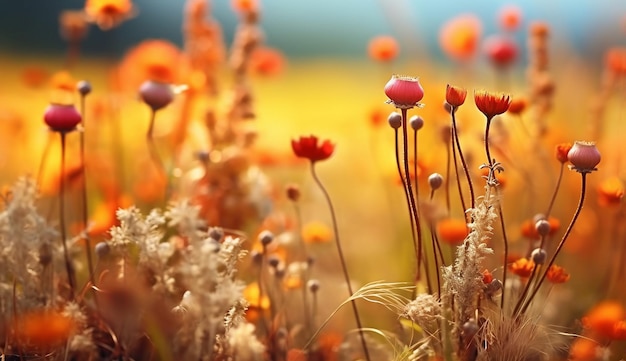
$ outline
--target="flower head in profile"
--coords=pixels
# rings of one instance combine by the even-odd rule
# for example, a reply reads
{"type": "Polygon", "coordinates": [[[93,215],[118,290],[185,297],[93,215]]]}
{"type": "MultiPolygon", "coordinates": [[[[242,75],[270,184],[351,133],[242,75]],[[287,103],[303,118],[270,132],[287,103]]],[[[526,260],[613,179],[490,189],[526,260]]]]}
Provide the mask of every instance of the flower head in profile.
{"type": "Polygon", "coordinates": [[[419,103],[422,99],[424,95],[424,91],[417,77],[403,76],[397,75],[393,75],[384,88],[385,93],[389,99],[386,103],[393,104],[396,108],[405,109],[422,106],[419,103]]]}
{"type": "Polygon", "coordinates": [[[505,94],[498,94],[482,90],[478,91],[475,91],[474,96],[475,103],[478,109],[489,119],[493,118],[495,116],[506,112],[509,108],[511,101],[510,96],[505,94]]]}
{"type": "Polygon", "coordinates": [[[450,106],[454,107],[458,107],[464,103],[467,95],[467,90],[463,88],[455,86],[448,84],[446,87],[446,101],[450,106]]]}
{"type": "Polygon", "coordinates": [[[324,140],[321,144],[316,136],[312,135],[308,136],[302,136],[298,139],[293,139],[291,143],[294,153],[297,157],[309,159],[312,162],[328,159],[333,153],[335,145],[328,140],[324,140]]]}
{"type": "Polygon", "coordinates": [[[84,9],[89,20],[95,23],[103,30],[109,30],[118,25],[125,20],[132,18],[135,14],[135,10],[131,1],[129,0],[87,0],[84,9]]]}
{"type": "Polygon", "coordinates": [[[564,268],[556,265],[552,265],[548,270],[546,275],[549,282],[557,284],[560,283],[564,283],[570,280],[570,275],[566,272],[564,268]]]}
{"type": "Polygon", "coordinates": [[[594,142],[582,141],[576,141],[567,154],[568,159],[571,164],[570,168],[580,173],[589,173],[597,169],[596,166],[601,162],[601,155],[594,142]]]}

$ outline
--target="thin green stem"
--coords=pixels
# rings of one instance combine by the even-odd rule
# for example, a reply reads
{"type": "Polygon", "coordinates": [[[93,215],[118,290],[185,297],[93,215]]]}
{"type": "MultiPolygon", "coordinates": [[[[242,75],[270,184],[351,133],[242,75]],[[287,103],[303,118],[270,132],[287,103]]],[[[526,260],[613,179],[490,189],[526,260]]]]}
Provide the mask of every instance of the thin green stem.
{"type": "Polygon", "coordinates": [[[586,189],[586,176],[588,172],[581,172],[581,192],[579,202],[575,212],[570,223],[556,249],[552,257],[546,267],[539,281],[536,286],[535,286],[531,295],[521,311],[522,315],[526,311],[545,279],[550,268],[554,263],[556,258],[564,245],[568,237],[571,232],[576,221],[583,207],[585,197],[586,189]]]}
{"type": "MultiPolygon", "coordinates": [[[[328,192],[315,171],[315,162],[311,162],[311,173],[314,180],[317,185],[322,192],[325,198],[330,211],[333,225],[333,229],[335,237],[335,242],[340,260],[342,270],[350,297],[354,295],[352,288],[346,262],[340,240],[338,228],[337,219],[332,201],[328,192]]],[[[351,304],[359,334],[365,357],[367,361],[371,361],[361,321],[355,299],[351,299],[351,304]]]]}
{"type": "Polygon", "coordinates": [[[70,299],[73,300],[75,296],[75,291],[76,287],[75,282],[75,276],[69,255],[66,237],[65,214],[65,164],[66,142],[66,132],[60,132],[61,140],[61,166],[59,190],[59,223],[65,264],[70,290],[70,299]]]}

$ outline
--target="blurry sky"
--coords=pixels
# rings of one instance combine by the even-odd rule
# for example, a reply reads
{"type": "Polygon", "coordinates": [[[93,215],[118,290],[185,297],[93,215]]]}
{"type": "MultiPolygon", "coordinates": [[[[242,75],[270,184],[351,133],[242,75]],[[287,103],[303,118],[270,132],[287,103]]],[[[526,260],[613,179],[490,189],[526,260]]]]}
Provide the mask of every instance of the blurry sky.
{"type": "MultiPolygon", "coordinates": [[[[609,45],[626,44],[626,34],[623,30],[626,0],[586,0],[580,1],[546,0],[507,1],[489,0],[462,1],[454,0],[262,0],[262,24],[269,45],[280,48],[293,57],[363,56],[368,39],[377,34],[391,34],[400,39],[404,54],[414,54],[425,51],[436,56],[440,54],[437,44],[437,31],[446,20],[458,14],[470,12],[477,14],[483,20],[485,36],[496,31],[496,15],[503,5],[517,4],[524,12],[524,26],[533,20],[547,20],[554,26],[554,39],[558,42],[565,42],[576,51],[583,53],[597,53],[609,45]]],[[[65,46],[59,35],[57,18],[62,9],[81,9],[85,0],[0,0],[3,4],[0,13],[0,50],[3,55],[12,52],[64,52],[65,46]]],[[[108,33],[92,27],[83,50],[87,53],[118,57],[131,46],[146,38],[165,38],[180,44],[183,0],[134,0],[140,15],[108,33]]],[[[229,0],[213,0],[214,18],[222,24],[227,41],[231,40],[237,17],[231,9],[229,0]]],[[[518,37],[523,40],[523,32],[518,37]]]]}

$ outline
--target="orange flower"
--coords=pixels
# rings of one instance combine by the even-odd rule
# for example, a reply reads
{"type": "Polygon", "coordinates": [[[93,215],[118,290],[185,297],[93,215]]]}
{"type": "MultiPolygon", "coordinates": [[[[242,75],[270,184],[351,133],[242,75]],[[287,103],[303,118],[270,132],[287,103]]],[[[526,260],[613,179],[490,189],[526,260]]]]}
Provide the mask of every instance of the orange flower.
{"type": "Polygon", "coordinates": [[[465,102],[467,91],[466,89],[451,85],[447,83],[446,90],[446,102],[453,107],[457,107],[461,105],[465,102]]]}
{"type": "Polygon", "coordinates": [[[285,57],[279,50],[268,47],[258,47],[251,53],[250,66],[252,71],[258,74],[268,76],[277,75],[281,73],[285,66],[285,57]]]}
{"type": "Polygon", "coordinates": [[[622,198],[624,195],[624,186],[622,181],[617,177],[610,177],[601,182],[598,187],[598,201],[600,205],[605,206],[616,205],[620,203],[622,198]]]}
{"type": "Polygon", "coordinates": [[[502,114],[508,110],[510,105],[511,100],[509,95],[503,94],[497,94],[481,90],[479,91],[475,91],[474,96],[475,103],[478,109],[489,119],[493,118],[496,115],[502,114]]]}
{"type": "Polygon", "coordinates": [[[440,240],[448,244],[453,245],[458,245],[462,243],[469,233],[468,227],[465,219],[453,218],[447,218],[441,220],[437,222],[436,229],[438,235],[440,240]]]}
{"type": "Polygon", "coordinates": [[[290,274],[285,277],[283,281],[283,285],[285,289],[290,290],[301,289],[303,285],[303,281],[301,277],[299,275],[295,274],[290,274]]]}
{"type": "Polygon", "coordinates": [[[287,353],[287,360],[285,361],[306,361],[308,360],[307,355],[303,350],[299,349],[290,349],[287,353]]]}
{"type": "Polygon", "coordinates": [[[72,319],[64,315],[57,311],[49,310],[36,310],[19,316],[13,326],[13,330],[20,345],[25,346],[31,346],[39,348],[48,348],[57,347],[65,344],[75,328],[75,324],[72,319]]]}
{"type": "Polygon", "coordinates": [[[626,315],[624,308],[619,302],[611,300],[605,300],[593,307],[582,320],[584,327],[596,334],[607,339],[612,339],[614,336],[614,332],[616,324],[623,321],[626,315]]]}
{"type": "Polygon", "coordinates": [[[270,301],[269,297],[265,294],[261,297],[260,289],[258,283],[254,282],[247,285],[243,292],[243,296],[248,303],[248,310],[246,313],[246,318],[248,321],[253,323],[261,317],[262,313],[270,308],[270,301]]]}
{"type": "Polygon", "coordinates": [[[367,51],[370,58],[376,61],[383,62],[389,62],[395,59],[399,52],[399,46],[397,42],[394,37],[381,35],[373,38],[369,42],[367,51]]]}
{"type": "Polygon", "coordinates": [[[570,275],[565,272],[564,268],[561,267],[556,265],[552,265],[548,270],[546,276],[549,282],[557,284],[560,283],[564,283],[570,280],[570,275]]]}
{"type": "Polygon", "coordinates": [[[556,146],[556,157],[559,162],[564,163],[568,162],[568,154],[571,148],[572,148],[572,144],[570,143],[561,143],[556,146]]]}
{"type": "Polygon", "coordinates": [[[386,120],[389,113],[385,108],[379,106],[370,110],[369,115],[370,124],[374,127],[376,128],[384,124],[386,120]]]}
{"type": "Polygon", "coordinates": [[[482,25],[478,17],[472,14],[463,14],[449,20],[442,28],[439,34],[439,43],[444,53],[453,59],[460,60],[466,60],[472,57],[476,52],[479,41],[482,31],[482,25]]]}
{"type": "Polygon", "coordinates": [[[73,11],[70,10],[61,12],[59,19],[60,29],[61,35],[66,41],[71,42],[78,42],[84,39],[87,35],[88,27],[87,19],[84,12],[80,11],[73,11]]]}
{"type": "Polygon", "coordinates": [[[550,28],[548,24],[544,22],[540,21],[536,21],[529,26],[529,31],[532,36],[537,37],[547,37],[549,34],[550,28]]]}
{"type": "MultiPolygon", "coordinates": [[[[521,234],[525,237],[529,239],[539,239],[540,235],[536,229],[536,222],[534,219],[530,219],[523,222],[521,228],[521,234]]],[[[547,220],[550,225],[550,229],[547,236],[550,236],[557,232],[560,228],[560,222],[557,218],[550,216],[547,220]]]]}
{"type": "Polygon", "coordinates": [[[118,75],[124,89],[135,91],[138,89],[140,84],[147,80],[151,80],[156,82],[170,84],[181,83],[188,70],[187,60],[179,49],[173,44],[165,40],[152,39],[143,41],[126,54],[120,65],[118,75]]]}
{"type": "Polygon", "coordinates": [[[534,262],[532,260],[525,258],[521,258],[509,265],[509,269],[515,274],[520,277],[524,278],[528,278],[531,274],[535,266],[534,262]]]}
{"type": "Polygon", "coordinates": [[[494,278],[492,274],[489,270],[485,269],[482,273],[482,280],[484,284],[490,284],[493,280],[494,278]]]}
{"type": "MultiPolygon", "coordinates": [[[[494,172],[494,176],[498,183],[498,185],[502,190],[506,185],[507,181],[506,174],[502,172],[496,172],[498,171],[494,172]]],[[[481,174],[483,177],[487,177],[489,173],[489,169],[484,167],[479,170],[481,174]]]]}
{"type": "Polygon", "coordinates": [[[48,77],[48,72],[43,68],[39,66],[33,66],[28,66],[24,68],[21,73],[21,77],[22,81],[27,87],[34,88],[38,88],[44,85],[48,77]]]}
{"type": "Polygon", "coordinates": [[[90,21],[95,23],[103,30],[108,30],[118,25],[122,22],[134,16],[134,10],[132,2],[129,0],[87,0],[84,9],[87,16],[90,21]]]}
{"type": "Polygon", "coordinates": [[[523,97],[517,97],[512,99],[508,110],[509,113],[517,115],[521,114],[526,108],[528,104],[528,101],[523,97]]]}
{"type": "Polygon", "coordinates": [[[234,10],[238,12],[250,12],[257,11],[259,6],[258,1],[259,0],[231,0],[231,4],[234,10]]]}
{"type": "Polygon", "coordinates": [[[76,90],[76,86],[77,82],[68,71],[60,71],[53,74],[50,81],[51,86],[53,90],[59,90],[69,92],[73,92],[76,90]]]}
{"type": "Polygon", "coordinates": [[[618,47],[613,47],[606,52],[605,59],[605,67],[617,75],[621,75],[626,74],[626,48],[618,47]]]}
{"type": "Polygon", "coordinates": [[[626,340],[626,321],[621,320],[615,323],[613,332],[612,339],[617,340],[626,340]]]}
{"type": "Polygon", "coordinates": [[[508,5],[501,10],[498,16],[498,20],[501,28],[508,31],[513,31],[519,28],[522,19],[522,15],[521,10],[519,7],[512,5],[508,5]]]}
{"type": "Polygon", "coordinates": [[[302,238],[303,242],[308,243],[327,243],[332,241],[333,237],[332,232],[328,226],[321,222],[314,221],[306,224],[302,227],[302,238]]]}
{"type": "Polygon", "coordinates": [[[588,338],[584,338],[580,337],[575,340],[570,347],[569,356],[568,360],[573,361],[584,361],[597,360],[598,350],[598,343],[588,338]]]}

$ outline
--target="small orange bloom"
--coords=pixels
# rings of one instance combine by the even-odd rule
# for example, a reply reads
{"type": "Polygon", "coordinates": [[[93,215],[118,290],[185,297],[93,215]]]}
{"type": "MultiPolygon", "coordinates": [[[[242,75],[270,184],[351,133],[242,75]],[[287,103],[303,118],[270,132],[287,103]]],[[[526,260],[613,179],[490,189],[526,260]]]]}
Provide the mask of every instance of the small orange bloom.
{"type": "Polygon", "coordinates": [[[605,59],[606,68],[613,72],[613,73],[617,75],[621,75],[626,74],[626,48],[618,47],[613,47],[606,52],[605,59]]]}
{"type": "Polygon", "coordinates": [[[332,232],[328,226],[321,222],[314,221],[303,225],[302,230],[302,238],[303,242],[308,243],[327,243],[332,241],[333,237],[332,232]]]}
{"type": "MultiPolygon", "coordinates": [[[[525,238],[532,239],[539,239],[540,235],[536,229],[536,222],[534,219],[530,219],[523,222],[521,228],[521,233],[525,238]]],[[[550,216],[547,220],[550,225],[550,229],[547,236],[551,236],[555,233],[560,229],[560,222],[557,218],[550,216]]]]}
{"type": "Polygon", "coordinates": [[[102,30],[109,30],[124,21],[134,16],[134,10],[132,2],[129,0],[87,0],[84,9],[89,20],[96,23],[102,30]]]}
{"type": "Polygon", "coordinates": [[[80,11],[67,10],[62,12],[59,17],[59,20],[61,36],[68,42],[79,42],[85,38],[87,34],[89,23],[88,25],[87,19],[84,12],[80,11]]]}
{"type": "Polygon", "coordinates": [[[389,112],[384,108],[379,106],[370,110],[368,120],[369,118],[370,123],[373,127],[377,128],[385,123],[389,114],[389,112]]]}
{"type": "Polygon", "coordinates": [[[18,343],[22,346],[28,346],[40,348],[49,348],[61,346],[66,343],[68,338],[75,329],[75,324],[72,319],[56,311],[50,310],[37,310],[18,316],[17,320],[13,327],[18,343]]]}
{"type": "Polygon", "coordinates": [[[624,186],[622,181],[617,177],[610,177],[601,182],[598,187],[598,200],[600,205],[605,206],[616,205],[620,203],[624,195],[624,186]]]}
{"type": "Polygon", "coordinates": [[[252,52],[250,62],[251,70],[257,74],[268,76],[278,75],[282,72],[285,66],[285,56],[279,50],[268,47],[258,47],[252,52]]]}
{"type": "Polygon", "coordinates": [[[371,59],[382,62],[389,62],[395,59],[399,52],[399,46],[397,42],[394,37],[388,36],[384,36],[380,35],[382,36],[377,36],[371,39],[368,45],[368,54],[371,59]]]}
{"type": "Polygon", "coordinates": [[[77,82],[68,71],[60,71],[53,74],[50,81],[51,86],[53,90],[59,90],[69,92],[73,92],[76,90],[76,86],[77,82]]]}
{"type": "Polygon", "coordinates": [[[482,25],[480,19],[476,16],[472,14],[463,14],[451,19],[444,24],[439,34],[439,43],[444,53],[453,59],[460,60],[467,60],[472,57],[476,52],[479,41],[482,31],[482,25]]]}
{"type": "Polygon", "coordinates": [[[446,90],[446,102],[452,106],[455,107],[462,105],[465,101],[467,93],[466,89],[451,85],[447,83],[446,90]]]}
{"type": "Polygon", "coordinates": [[[616,324],[623,321],[626,315],[624,308],[621,303],[611,300],[605,300],[593,307],[582,320],[584,327],[596,334],[607,339],[613,339],[616,324]]]}
{"type": "Polygon", "coordinates": [[[458,245],[462,243],[465,239],[469,233],[469,230],[465,219],[455,218],[447,218],[441,220],[437,222],[436,229],[437,234],[439,235],[439,239],[444,242],[451,245],[458,245]]]}
{"type": "Polygon", "coordinates": [[[306,354],[303,350],[299,349],[290,349],[287,353],[287,360],[285,361],[307,361],[308,359],[306,354]]]}
{"type": "Polygon", "coordinates": [[[22,82],[29,88],[38,88],[44,85],[49,75],[47,71],[43,68],[39,66],[27,66],[22,70],[21,75],[22,82]]]}
{"type": "Polygon", "coordinates": [[[509,107],[508,112],[512,114],[518,115],[524,112],[528,104],[528,102],[526,98],[522,97],[516,97],[512,99],[509,107]]]}
{"type": "Polygon", "coordinates": [[[561,143],[556,146],[556,157],[559,162],[564,163],[568,162],[568,154],[571,148],[572,148],[572,144],[570,143],[561,143]]]}
{"type": "Polygon", "coordinates": [[[498,16],[498,21],[502,29],[509,31],[513,31],[518,29],[521,23],[522,17],[522,13],[520,8],[516,6],[512,5],[508,5],[501,10],[498,16]]]}
{"type": "Polygon", "coordinates": [[[142,42],[130,50],[124,57],[120,66],[118,75],[124,89],[136,91],[143,82],[147,80],[151,80],[156,82],[170,84],[176,84],[182,82],[188,71],[188,67],[187,60],[179,49],[169,41],[156,39],[151,39],[142,42]]]}
{"type": "Polygon", "coordinates": [[[258,283],[254,282],[247,285],[243,292],[243,296],[248,303],[248,309],[246,313],[246,318],[249,322],[253,323],[261,317],[264,311],[268,310],[270,307],[270,298],[265,294],[261,297],[260,289],[258,283]]]}
{"type": "Polygon", "coordinates": [[[525,258],[521,258],[509,265],[509,269],[515,274],[520,277],[524,278],[528,278],[531,274],[535,266],[534,262],[532,260],[525,258]]]}
{"type": "Polygon", "coordinates": [[[597,360],[598,352],[598,343],[590,339],[581,337],[576,339],[572,344],[570,348],[568,360],[573,361],[584,361],[597,360]]]}
{"type": "Polygon", "coordinates": [[[564,283],[570,280],[570,275],[565,272],[564,268],[561,267],[556,265],[552,265],[548,270],[546,276],[549,282],[557,284],[560,283],[564,283]]]}
{"type": "Polygon", "coordinates": [[[547,23],[541,21],[537,21],[532,23],[529,27],[529,31],[532,36],[537,37],[546,37],[549,35],[550,27],[547,23]]]}
{"type": "Polygon", "coordinates": [[[290,290],[301,289],[303,285],[303,281],[301,277],[299,275],[295,274],[290,274],[285,277],[283,281],[283,285],[285,289],[290,290]]]}
{"type": "Polygon", "coordinates": [[[479,91],[475,91],[474,96],[475,103],[478,109],[489,119],[493,118],[496,115],[502,114],[508,110],[510,105],[511,100],[509,95],[503,94],[497,94],[481,90],[479,91]]]}
{"type": "Polygon", "coordinates": [[[259,7],[259,5],[258,0],[231,0],[231,4],[233,9],[238,12],[250,12],[257,11],[259,7]]]}
{"type": "Polygon", "coordinates": [[[494,278],[492,274],[489,270],[485,269],[482,273],[482,280],[484,284],[490,284],[493,280],[494,278]]]}
{"type": "Polygon", "coordinates": [[[620,321],[616,323],[615,322],[612,339],[617,340],[626,340],[626,321],[620,321]]]}

